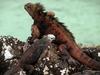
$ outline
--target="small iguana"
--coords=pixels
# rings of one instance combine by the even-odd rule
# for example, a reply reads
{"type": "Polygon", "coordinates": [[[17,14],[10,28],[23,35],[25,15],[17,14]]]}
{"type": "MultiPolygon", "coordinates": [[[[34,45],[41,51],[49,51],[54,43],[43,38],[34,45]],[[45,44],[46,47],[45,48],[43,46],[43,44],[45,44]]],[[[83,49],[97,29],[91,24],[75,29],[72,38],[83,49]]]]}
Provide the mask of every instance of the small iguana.
{"type": "Polygon", "coordinates": [[[57,20],[58,19],[54,17],[54,14],[46,12],[43,6],[39,3],[34,4],[30,3],[27,3],[24,7],[26,11],[27,11],[34,21],[33,27],[36,26],[39,28],[40,34],[39,38],[44,35],[47,34],[52,34],[56,36],[56,38],[55,43],[59,44],[60,50],[64,46],[62,45],[66,45],[67,49],[68,47],[68,52],[69,52],[71,56],[83,64],[84,64],[89,67],[93,69],[95,69],[100,70],[100,62],[97,61],[91,58],[82,51],[80,47],[79,47],[75,41],[73,36],[71,32],[63,25],[64,24],[60,22],[57,20]]]}
{"type": "Polygon", "coordinates": [[[19,59],[17,63],[12,66],[10,70],[9,70],[3,75],[14,75],[22,69],[26,71],[32,72],[33,70],[33,66],[31,65],[35,65],[41,55],[44,51],[49,49],[51,46],[52,39],[53,41],[55,38],[55,36],[51,34],[50,35],[54,36],[52,37],[48,35],[44,36],[42,39],[38,40],[35,41],[25,52],[22,56],[21,59],[19,59]]]}

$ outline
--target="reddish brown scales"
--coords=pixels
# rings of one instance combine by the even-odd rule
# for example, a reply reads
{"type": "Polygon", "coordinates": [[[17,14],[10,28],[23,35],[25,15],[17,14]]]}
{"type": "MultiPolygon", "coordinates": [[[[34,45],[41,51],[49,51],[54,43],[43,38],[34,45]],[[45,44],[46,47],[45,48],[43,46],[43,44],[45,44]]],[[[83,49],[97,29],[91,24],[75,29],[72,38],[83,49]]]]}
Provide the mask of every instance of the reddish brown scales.
{"type": "Polygon", "coordinates": [[[95,69],[100,70],[100,62],[97,61],[91,58],[81,51],[81,50],[76,43],[72,34],[68,29],[66,29],[64,25],[57,20],[54,16],[55,15],[51,16],[53,15],[51,14],[48,15],[48,12],[46,12],[42,9],[44,9],[43,6],[38,3],[36,4],[29,3],[25,5],[25,8],[32,18],[34,19],[35,25],[37,25],[37,28],[38,26],[40,32],[42,35],[52,33],[50,34],[54,34],[56,37],[56,43],[65,44],[68,48],[70,55],[72,56],[77,60],[91,68],[95,69]],[[42,31],[43,30],[45,31],[42,31]]]}
{"type": "Polygon", "coordinates": [[[32,32],[31,36],[32,35],[34,39],[35,39],[40,36],[40,34],[39,30],[35,24],[34,27],[33,25],[31,30],[32,32]]]}

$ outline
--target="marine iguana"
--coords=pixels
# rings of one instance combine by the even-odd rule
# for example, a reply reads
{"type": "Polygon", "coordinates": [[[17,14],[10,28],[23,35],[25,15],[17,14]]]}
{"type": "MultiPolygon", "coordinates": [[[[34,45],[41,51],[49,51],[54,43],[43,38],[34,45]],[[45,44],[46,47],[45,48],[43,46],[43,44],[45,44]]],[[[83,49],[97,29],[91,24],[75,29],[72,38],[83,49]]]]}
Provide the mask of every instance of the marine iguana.
{"type": "Polygon", "coordinates": [[[43,6],[44,5],[42,5],[39,3],[34,4],[32,3],[27,3],[24,7],[26,11],[27,11],[34,21],[33,27],[36,25],[39,29],[40,33],[40,37],[39,38],[43,35],[48,34],[52,34],[56,36],[56,40],[55,40],[56,42],[55,43],[59,44],[60,50],[64,46],[62,45],[66,45],[67,48],[68,46],[68,51],[73,58],[74,58],[83,64],[84,64],[89,67],[93,69],[100,70],[100,62],[97,61],[91,58],[82,51],[80,47],[79,47],[75,41],[73,36],[71,32],[62,24],[64,23],[59,22],[55,16],[54,15],[54,14],[46,12],[43,6]]]}
{"type": "Polygon", "coordinates": [[[33,70],[33,66],[31,65],[35,65],[41,55],[44,51],[49,49],[51,46],[52,39],[53,41],[55,38],[55,36],[51,34],[44,36],[43,38],[35,41],[25,52],[22,56],[21,59],[18,60],[17,63],[12,66],[11,69],[4,73],[6,74],[3,75],[14,75],[22,69],[26,71],[32,72],[33,70]]]}

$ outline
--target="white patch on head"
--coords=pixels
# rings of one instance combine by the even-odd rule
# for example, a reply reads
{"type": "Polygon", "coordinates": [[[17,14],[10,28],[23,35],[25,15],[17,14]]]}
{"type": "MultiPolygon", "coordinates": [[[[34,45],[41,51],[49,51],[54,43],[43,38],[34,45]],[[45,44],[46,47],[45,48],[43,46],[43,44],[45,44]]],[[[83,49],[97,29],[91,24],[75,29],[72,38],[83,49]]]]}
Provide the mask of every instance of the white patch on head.
{"type": "Polygon", "coordinates": [[[47,37],[50,41],[56,40],[55,39],[56,37],[52,34],[48,34],[47,37]]]}
{"type": "Polygon", "coordinates": [[[100,57],[100,52],[98,52],[98,57],[100,57]]]}

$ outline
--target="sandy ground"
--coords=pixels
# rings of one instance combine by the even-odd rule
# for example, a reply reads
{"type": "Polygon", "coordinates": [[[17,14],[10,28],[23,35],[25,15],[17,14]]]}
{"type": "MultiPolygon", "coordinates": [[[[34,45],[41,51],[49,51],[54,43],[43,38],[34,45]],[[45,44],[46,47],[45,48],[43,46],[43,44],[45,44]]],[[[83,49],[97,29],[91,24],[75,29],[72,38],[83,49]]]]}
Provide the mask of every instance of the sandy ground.
{"type": "Polygon", "coordinates": [[[27,2],[32,2],[34,3],[39,2],[43,4],[46,8],[47,10],[51,10],[55,12],[57,17],[59,18],[61,22],[64,22],[67,27],[72,31],[75,37],[77,42],[79,43],[86,44],[100,44],[100,24],[99,26],[100,22],[100,0],[0,0],[0,35],[11,35],[20,39],[21,40],[25,41],[30,34],[31,33],[30,29],[33,22],[31,18],[24,9],[24,4],[29,3],[27,2]]]}

